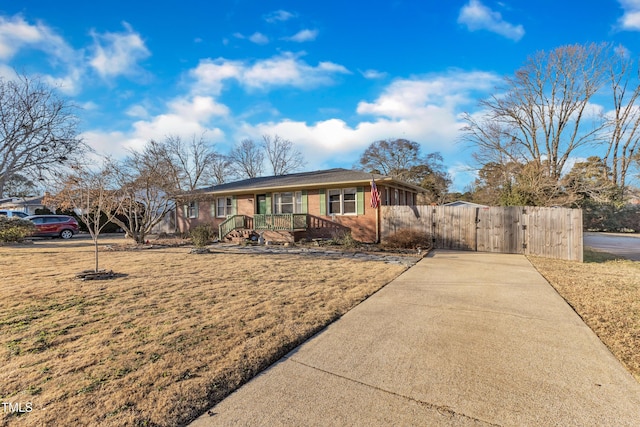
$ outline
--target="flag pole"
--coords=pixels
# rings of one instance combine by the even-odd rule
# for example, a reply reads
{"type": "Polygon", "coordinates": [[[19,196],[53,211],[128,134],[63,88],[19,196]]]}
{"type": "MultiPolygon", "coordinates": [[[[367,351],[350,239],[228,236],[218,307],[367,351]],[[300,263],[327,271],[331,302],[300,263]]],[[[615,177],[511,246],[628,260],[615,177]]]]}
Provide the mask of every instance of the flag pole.
{"type": "Polygon", "coordinates": [[[379,243],[380,243],[380,208],[379,204],[376,208],[376,244],[379,243]]]}
{"type": "Polygon", "coordinates": [[[375,178],[373,174],[371,176],[371,206],[375,208],[375,229],[376,237],[375,244],[380,243],[380,207],[381,201],[380,197],[379,192],[375,183],[375,178]]]}

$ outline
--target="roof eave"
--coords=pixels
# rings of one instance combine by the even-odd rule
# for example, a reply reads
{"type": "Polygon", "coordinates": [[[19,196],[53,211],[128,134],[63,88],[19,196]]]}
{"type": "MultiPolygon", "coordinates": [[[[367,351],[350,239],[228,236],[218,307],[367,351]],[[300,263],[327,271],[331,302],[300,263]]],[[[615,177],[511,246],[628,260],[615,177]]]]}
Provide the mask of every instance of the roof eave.
{"type": "MultiPolygon", "coordinates": [[[[292,190],[318,188],[330,186],[337,186],[342,187],[352,185],[365,185],[371,182],[368,178],[363,180],[356,180],[338,181],[323,183],[292,184],[272,186],[256,186],[243,189],[233,189],[218,191],[214,188],[206,191],[198,191],[181,195],[185,197],[197,195],[218,195],[222,196],[234,194],[254,194],[260,192],[272,192],[292,190]]],[[[379,177],[375,179],[377,184],[396,184],[413,190],[419,193],[425,192],[425,189],[416,185],[402,181],[399,181],[391,177],[379,177]]]]}

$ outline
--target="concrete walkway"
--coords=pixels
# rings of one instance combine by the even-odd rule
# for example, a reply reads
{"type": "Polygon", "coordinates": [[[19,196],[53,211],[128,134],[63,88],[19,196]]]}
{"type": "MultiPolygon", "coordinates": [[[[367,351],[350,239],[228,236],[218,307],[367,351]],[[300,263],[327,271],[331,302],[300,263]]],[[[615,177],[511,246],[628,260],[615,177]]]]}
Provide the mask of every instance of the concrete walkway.
{"type": "Polygon", "coordinates": [[[436,426],[551,426],[640,425],[640,386],[565,302],[523,256],[439,251],[424,259],[384,288],[230,396],[193,423],[193,426],[245,425],[252,426],[373,426],[396,425],[436,426]]]}

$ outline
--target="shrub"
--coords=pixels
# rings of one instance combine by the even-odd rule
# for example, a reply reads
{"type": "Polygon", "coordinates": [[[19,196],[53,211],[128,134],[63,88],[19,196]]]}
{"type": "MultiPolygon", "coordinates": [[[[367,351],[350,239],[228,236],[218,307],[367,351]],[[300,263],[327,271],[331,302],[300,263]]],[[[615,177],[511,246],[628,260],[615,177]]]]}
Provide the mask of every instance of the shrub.
{"type": "Polygon", "coordinates": [[[409,229],[400,229],[386,238],[383,243],[384,247],[392,249],[405,249],[430,248],[432,244],[429,236],[425,232],[409,229]]]}
{"type": "Polygon", "coordinates": [[[583,207],[584,229],[592,231],[618,231],[622,232],[633,231],[640,232],[640,206],[634,205],[629,205],[620,207],[612,204],[593,204],[587,204],[583,207]]]}
{"type": "Polygon", "coordinates": [[[333,233],[332,234],[331,244],[339,245],[343,246],[347,248],[354,248],[358,246],[359,242],[353,238],[352,233],[348,230],[340,230],[333,233]]]}
{"type": "Polygon", "coordinates": [[[215,235],[213,227],[209,224],[203,224],[197,226],[190,231],[190,237],[192,242],[195,246],[200,248],[205,246],[211,242],[215,235]]]}
{"type": "Polygon", "coordinates": [[[0,242],[19,242],[36,231],[36,227],[31,221],[17,218],[8,218],[0,215],[0,242]]]}

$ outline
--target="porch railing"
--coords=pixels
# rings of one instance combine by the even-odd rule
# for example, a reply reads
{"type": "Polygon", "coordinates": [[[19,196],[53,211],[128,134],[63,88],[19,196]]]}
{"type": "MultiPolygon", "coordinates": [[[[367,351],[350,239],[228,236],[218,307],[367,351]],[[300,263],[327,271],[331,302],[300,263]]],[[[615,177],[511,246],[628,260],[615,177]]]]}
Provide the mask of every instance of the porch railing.
{"type": "Polygon", "coordinates": [[[256,230],[278,230],[289,231],[305,229],[307,228],[307,214],[256,214],[253,218],[254,223],[252,227],[256,230]]]}
{"type": "Polygon", "coordinates": [[[219,225],[219,239],[223,238],[229,233],[234,230],[239,229],[243,229],[247,228],[250,219],[244,215],[234,215],[229,217],[219,225]]]}

